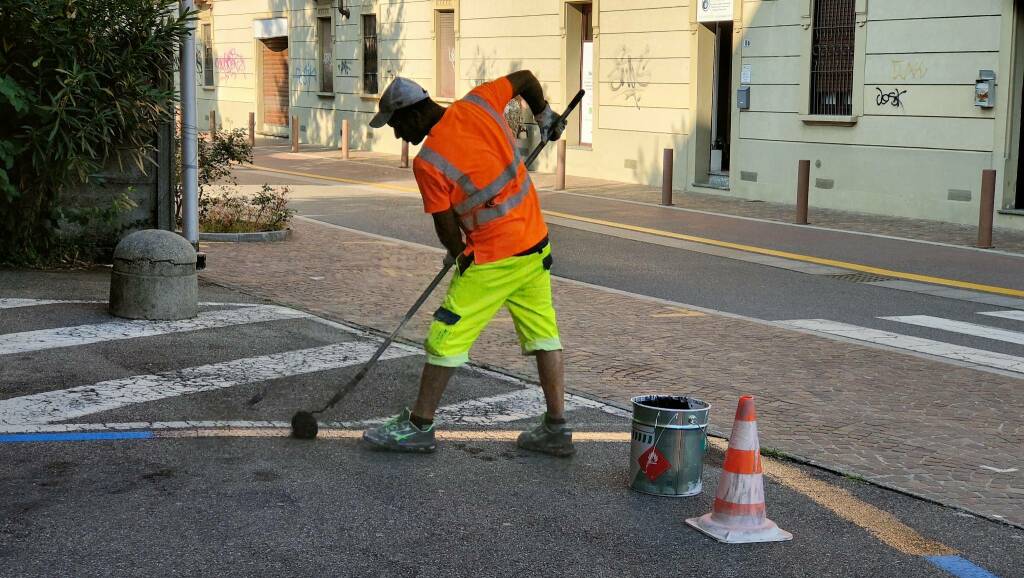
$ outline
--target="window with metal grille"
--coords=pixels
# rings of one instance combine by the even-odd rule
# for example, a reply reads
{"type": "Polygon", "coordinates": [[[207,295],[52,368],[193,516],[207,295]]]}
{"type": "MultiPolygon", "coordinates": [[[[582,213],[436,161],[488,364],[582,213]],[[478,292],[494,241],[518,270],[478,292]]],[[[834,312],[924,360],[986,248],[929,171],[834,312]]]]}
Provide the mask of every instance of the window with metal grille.
{"type": "Polygon", "coordinates": [[[456,56],[454,22],[454,11],[438,11],[436,18],[436,41],[437,51],[436,55],[437,81],[437,97],[455,98],[455,81],[456,75],[455,68],[456,56]]]}
{"type": "Polygon", "coordinates": [[[373,14],[363,14],[362,19],[363,49],[363,92],[367,94],[374,94],[378,93],[378,64],[377,41],[377,17],[373,14]]]}
{"type": "Polygon", "coordinates": [[[810,115],[852,116],[855,26],[856,22],[855,0],[814,0],[810,90],[810,115]]]}
{"type": "Polygon", "coordinates": [[[334,43],[332,17],[317,17],[317,40],[319,67],[318,73],[320,80],[320,92],[333,92],[333,80],[334,76],[333,63],[333,49],[334,43]]]}
{"type": "Polygon", "coordinates": [[[212,24],[202,24],[201,29],[202,61],[203,86],[214,86],[214,64],[212,38],[212,24]]]}

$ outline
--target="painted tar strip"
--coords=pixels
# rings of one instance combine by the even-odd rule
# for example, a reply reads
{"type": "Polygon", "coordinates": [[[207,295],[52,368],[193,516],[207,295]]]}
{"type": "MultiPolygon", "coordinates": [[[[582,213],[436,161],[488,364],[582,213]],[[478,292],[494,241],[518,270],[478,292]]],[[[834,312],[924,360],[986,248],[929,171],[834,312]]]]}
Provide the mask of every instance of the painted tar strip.
{"type": "Polygon", "coordinates": [[[926,559],[934,565],[959,578],[997,578],[995,575],[963,558],[953,555],[948,556],[927,556],[926,559]]]}
{"type": "Polygon", "coordinates": [[[0,443],[52,442],[83,441],[112,440],[129,440],[150,439],[154,437],[152,431],[125,431],[123,432],[80,432],[58,433],[12,434],[0,434],[0,443]]]}

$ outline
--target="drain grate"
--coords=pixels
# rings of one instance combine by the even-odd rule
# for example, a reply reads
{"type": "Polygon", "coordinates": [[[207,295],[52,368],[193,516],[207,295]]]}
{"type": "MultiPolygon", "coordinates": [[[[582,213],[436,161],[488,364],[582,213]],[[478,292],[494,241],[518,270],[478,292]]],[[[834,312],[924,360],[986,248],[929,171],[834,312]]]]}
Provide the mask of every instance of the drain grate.
{"type": "Polygon", "coordinates": [[[838,280],[856,283],[867,283],[896,280],[896,278],[867,273],[848,273],[850,274],[830,275],[829,277],[838,280]]]}

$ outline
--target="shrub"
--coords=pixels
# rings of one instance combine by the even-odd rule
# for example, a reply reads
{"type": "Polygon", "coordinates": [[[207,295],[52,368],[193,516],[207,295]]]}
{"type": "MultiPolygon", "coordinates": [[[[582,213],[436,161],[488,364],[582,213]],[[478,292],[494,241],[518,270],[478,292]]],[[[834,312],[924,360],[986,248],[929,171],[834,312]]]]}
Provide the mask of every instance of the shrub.
{"type": "Polygon", "coordinates": [[[218,195],[207,195],[200,202],[200,230],[204,232],[227,233],[274,231],[286,228],[294,214],[294,210],[287,208],[288,187],[276,188],[264,183],[260,191],[250,196],[239,194],[235,187],[224,187],[218,195]]]}
{"type": "Polygon", "coordinates": [[[187,17],[178,15],[176,1],[167,0],[6,0],[0,3],[0,209],[0,262],[35,263],[49,259],[59,225],[61,193],[69,186],[80,185],[109,162],[132,163],[142,168],[152,149],[157,125],[171,120],[176,96],[173,80],[177,50],[187,31],[187,17]]]}

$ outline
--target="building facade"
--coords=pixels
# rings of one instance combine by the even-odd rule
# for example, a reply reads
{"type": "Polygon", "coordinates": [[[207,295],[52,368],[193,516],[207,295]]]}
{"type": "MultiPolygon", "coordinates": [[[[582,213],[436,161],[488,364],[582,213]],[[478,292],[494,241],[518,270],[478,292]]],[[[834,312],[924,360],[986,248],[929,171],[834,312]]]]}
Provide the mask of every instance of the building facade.
{"type": "MultiPolygon", "coordinates": [[[[441,103],[457,98],[478,84],[521,68],[536,73],[557,111],[582,87],[588,95],[567,131],[567,173],[648,184],[660,183],[663,148],[673,148],[676,189],[711,192],[754,200],[794,202],[799,159],[811,159],[811,206],[970,224],[978,223],[982,169],[997,170],[995,225],[1024,231],[1024,163],[1020,163],[1024,70],[1024,3],[1008,0],[534,0],[209,0],[200,4],[197,50],[200,118],[215,110],[223,128],[245,127],[253,111],[261,134],[288,136],[292,117],[298,118],[301,143],[338,146],[342,118],[350,120],[352,148],[396,153],[401,148],[390,129],[373,131],[367,125],[381,91],[398,74],[418,81],[441,103]]],[[[554,152],[548,150],[539,167],[551,168],[554,152]]]]}

